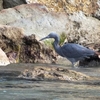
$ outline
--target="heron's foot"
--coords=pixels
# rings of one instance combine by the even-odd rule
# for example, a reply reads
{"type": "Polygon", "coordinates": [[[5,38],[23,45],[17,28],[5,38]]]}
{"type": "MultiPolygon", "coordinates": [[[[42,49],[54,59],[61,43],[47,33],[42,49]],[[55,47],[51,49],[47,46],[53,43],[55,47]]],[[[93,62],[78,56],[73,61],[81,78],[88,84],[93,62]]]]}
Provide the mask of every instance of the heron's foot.
{"type": "Polygon", "coordinates": [[[16,61],[18,64],[19,60],[20,53],[21,47],[21,45],[18,45],[18,52],[16,61]]]}
{"type": "Polygon", "coordinates": [[[79,68],[79,61],[77,62],[72,63],[72,67],[75,68],[79,68]]]}

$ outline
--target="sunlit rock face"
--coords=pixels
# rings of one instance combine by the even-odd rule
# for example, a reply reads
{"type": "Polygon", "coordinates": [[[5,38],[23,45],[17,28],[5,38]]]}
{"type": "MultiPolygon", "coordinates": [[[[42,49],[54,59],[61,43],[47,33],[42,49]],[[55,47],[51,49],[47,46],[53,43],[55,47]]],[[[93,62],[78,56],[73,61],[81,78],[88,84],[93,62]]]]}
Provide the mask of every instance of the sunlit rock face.
{"type": "Polygon", "coordinates": [[[58,12],[63,12],[63,11],[69,14],[73,14],[73,13],[82,11],[85,15],[90,16],[94,16],[95,18],[100,19],[100,0],[26,0],[26,1],[28,4],[33,3],[39,3],[43,4],[47,6],[48,10],[58,12]]]}
{"type": "Polygon", "coordinates": [[[65,13],[64,12],[56,13],[49,11],[48,10],[45,5],[37,4],[26,4],[28,5],[23,5],[8,9],[4,10],[3,9],[0,13],[0,23],[4,25],[8,25],[16,27],[22,28],[26,31],[24,31],[25,35],[29,36],[30,35],[34,33],[38,39],[43,37],[47,35],[51,32],[58,32],[56,33],[61,34],[63,31],[67,36],[67,38],[68,42],[81,43],[81,44],[94,43],[99,43],[100,41],[100,23],[96,18],[90,17],[86,17],[83,12],[80,11],[79,13],[73,13],[72,15],[68,15],[65,13]]]}
{"type": "Polygon", "coordinates": [[[9,64],[10,64],[9,60],[4,51],[0,48],[0,66],[5,66],[9,64]]]}
{"type": "Polygon", "coordinates": [[[91,15],[96,13],[97,14],[96,10],[97,11],[100,7],[99,6],[100,4],[99,3],[100,1],[98,0],[91,0],[93,1],[89,0],[3,0],[3,1],[1,0],[0,2],[1,6],[1,10],[3,7],[4,9],[7,8],[11,8],[19,5],[29,3],[27,4],[34,3],[38,3],[46,5],[48,9],[56,12],[60,12],[64,11],[68,13],[69,14],[74,13],[72,12],[77,12],[81,11],[85,13],[87,15],[91,15]]]}
{"type": "Polygon", "coordinates": [[[98,8],[97,0],[91,0],[93,1],[89,0],[27,0],[25,1],[29,4],[30,3],[41,3],[46,5],[49,9],[57,12],[60,11],[67,11],[65,12],[70,13],[82,11],[87,15],[89,15],[95,13],[95,12],[98,8]]]}
{"type": "Polygon", "coordinates": [[[16,27],[13,27],[5,25],[0,25],[0,39],[5,39],[3,38],[7,39],[5,38],[10,39],[12,39],[12,41],[20,40],[24,35],[24,30],[20,28],[16,27]]]}
{"type": "Polygon", "coordinates": [[[26,35],[30,35],[34,33],[37,37],[38,38],[42,38],[40,37],[45,36],[51,32],[63,33],[61,32],[66,31],[66,26],[69,22],[66,14],[64,13],[60,13],[48,12],[48,11],[44,5],[38,4],[29,4],[25,5],[17,6],[17,7],[4,10],[3,9],[0,13],[0,23],[4,25],[8,25],[17,27],[22,28],[26,31],[25,32],[26,35]]]}
{"type": "Polygon", "coordinates": [[[100,41],[100,28],[99,30],[100,25],[100,21],[92,17],[87,17],[81,12],[77,13],[72,14],[74,15],[69,15],[70,22],[67,27],[68,27],[67,33],[68,37],[67,38],[68,42],[72,42],[77,43],[84,44],[99,43],[100,41]]]}
{"type": "Polygon", "coordinates": [[[25,35],[29,36],[30,35],[34,33],[35,34],[37,39],[39,39],[47,35],[51,32],[58,32],[56,33],[61,34],[63,31],[67,36],[67,41],[70,42],[79,43],[83,45],[85,44],[96,43],[96,44],[100,43],[100,21],[95,18],[91,17],[89,17],[85,16],[83,12],[81,11],[77,13],[74,13],[69,15],[63,12],[57,13],[53,13],[55,12],[48,11],[48,9],[45,5],[37,4],[26,4],[28,5],[23,5],[8,9],[4,10],[3,9],[0,13],[0,23],[4,25],[8,25],[20,28],[23,28],[24,30],[25,35]]]}

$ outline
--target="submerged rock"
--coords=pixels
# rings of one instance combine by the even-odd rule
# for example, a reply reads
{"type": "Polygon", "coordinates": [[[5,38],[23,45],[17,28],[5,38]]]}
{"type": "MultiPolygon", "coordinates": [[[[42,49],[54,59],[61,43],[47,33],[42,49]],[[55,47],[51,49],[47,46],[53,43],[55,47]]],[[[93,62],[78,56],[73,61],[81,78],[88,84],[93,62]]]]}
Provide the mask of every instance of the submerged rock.
{"type": "Polygon", "coordinates": [[[73,81],[78,81],[82,80],[80,81],[85,80],[92,80],[93,78],[84,74],[82,74],[82,73],[71,70],[66,69],[58,67],[54,67],[53,65],[53,67],[49,67],[49,66],[46,67],[42,66],[44,67],[40,66],[35,66],[35,67],[30,70],[31,69],[25,69],[21,74],[20,76],[19,74],[19,78],[29,79],[38,80],[58,80],[73,81]]]}

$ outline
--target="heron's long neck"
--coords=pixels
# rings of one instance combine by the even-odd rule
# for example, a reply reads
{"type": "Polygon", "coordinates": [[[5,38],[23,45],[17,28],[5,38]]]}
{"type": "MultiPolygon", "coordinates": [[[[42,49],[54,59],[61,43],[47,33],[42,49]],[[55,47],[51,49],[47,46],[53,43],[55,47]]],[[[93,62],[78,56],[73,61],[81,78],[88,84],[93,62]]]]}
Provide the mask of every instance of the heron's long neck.
{"type": "Polygon", "coordinates": [[[53,44],[55,50],[59,50],[57,49],[60,48],[59,43],[60,42],[55,40],[53,44]]]}
{"type": "Polygon", "coordinates": [[[64,57],[63,53],[59,44],[59,41],[55,40],[53,44],[55,50],[60,56],[64,57]]]}
{"type": "Polygon", "coordinates": [[[55,50],[59,55],[60,49],[59,40],[57,39],[56,38],[53,44],[55,50]]]}

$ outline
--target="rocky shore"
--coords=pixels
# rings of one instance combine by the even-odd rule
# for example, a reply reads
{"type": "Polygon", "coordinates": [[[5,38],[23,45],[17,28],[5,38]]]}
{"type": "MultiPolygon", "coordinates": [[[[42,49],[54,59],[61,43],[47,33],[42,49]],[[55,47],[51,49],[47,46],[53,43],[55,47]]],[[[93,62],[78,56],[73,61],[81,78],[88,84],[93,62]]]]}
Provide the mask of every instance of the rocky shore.
{"type": "MultiPolygon", "coordinates": [[[[67,2],[63,0],[59,1],[56,2],[55,0],[51,1],[39,0],[36,1],[32,0],[17,0],[19,1],[11,0],[12,1],[5,0],[1,0],[0,5],[0,66],[5,65],[3,66],[13,63],[45,63],[52,64],[57,63],[57,62],[59,58],[57,54],[55,53],[54,49],[50,47],[50,44],[51,40],[47,45],[43,42],[40,42],[39,39],[45,36],[51,32],[57,32],[61,37],[61,34],[66,34],[62,37],[66,36],[66,39],[63,40],[65,44],[65,42],[77,43],[82,45],[95,51],[96,55],[91,57],[88,59],[84,59],[84,61],[80,61],[80,65],[83,66],[92,67],[96,67],[100,65],[100,26],[99,13],[100,6],[98,1],[97,0],[93,1],[85,0],[80,2],[76,0],[71,1],[67,2]],[[84,6],[79,6],[82,5],[84,6]]],[[[81,76],[83,81],[86,77],[88,80],[87,76],[82,75],[81,75],[77,72],[75,72],[63,69],[51,68],[39,66],[35,68],[31,70],[33,71],[25,69],[20,76],[21,77],[27,78],[27,77],[29,73],[29,78],[33,78],[33,79],[37,78],[42,79],[42,78],[47,79],[52,78],[50,79],[68,80],[68,79],[72,80],[76,80],[81,79],[80,75],[81,76]],[[74,79],[71,75],[67,76],[66,72],[67,73],[72,73],[77,76],[74,77],[74,79]]]]}
{"type": "Polygon", "coordinates": [[[19,63],[21,64],[13,64],[6,66],[1,66],[0,73],[0,74],[3,79],[18,80],[22,79],[23,81],[23,79],[25,80],[44,81],[42,80],[46,81],[60,81],[75,82],[81,82],[81,81],[83,82],[95,80],[99,80],[98,79],[97,77],[92,77],[88,75],[86,75],[82,73],[72,70],[67,67],[66,68],[60,67],[58,64],[58,67],[54,65],[42,64],[43,65],[39,64],[41,65],[37,64],[29,64],[31,63],[26,64],[22,63],[24,64],[19,63]]]}

